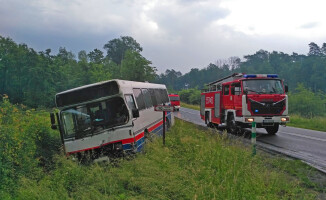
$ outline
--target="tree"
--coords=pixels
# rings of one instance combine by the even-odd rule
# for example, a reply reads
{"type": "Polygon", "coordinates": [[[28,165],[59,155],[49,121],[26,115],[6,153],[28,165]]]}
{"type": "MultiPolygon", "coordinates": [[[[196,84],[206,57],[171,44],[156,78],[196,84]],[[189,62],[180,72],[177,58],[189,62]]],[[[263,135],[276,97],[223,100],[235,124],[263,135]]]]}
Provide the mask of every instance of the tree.
{"type": "Polygon", "coordinates": [[[109,80],[111,79],[111,75],[108,69],[105,69],[104,65],[102,64],[97,64],[93,63],[95,64],[91,64],[90,73],[90,81],[91,83],[95,83],[97,82],[109,80]]]}
{"type": "Polygon", "coordinates": [[[321,50],[322,53],[325,57],[326,55],[326,43],[323,43],[321,50]]]}
{"type": "Polygon", "coordinates": [[[124,79],[136,81],[153,81],[156,75],[156,68],[150,66],[151,62],[142,56],[139,52],[130,50],[126,50],[125,57],[121,64],[121,77],[124,79]]]}
{"type": "Polygon", "coordinates": [[[88,56],[90,60],[90,62],[98,64],[102,63],[104,58],[103,53],[102,51],[96,48],[97,49],[95,49],[88,54],[88,56]]]}
{"type": "Polygon", "coordinates": [[[87,54],[85,50],[83,50],[78,53],[78,58],[80,62],[87,63],[88,61],[88,59],[87,54]]]}
{"type": "Polygon", "coordinates": [[[139,43],[131,37],[129,36],[121,36],[120,38],[111,40],[106,44],[105,44],[103,48],[106,49],[107,53],[107,57],[114,62],[119,65],[120,65],[122,61],[127,50],[138,52],[138,53],[142,51],[142,48],[139,43]]]}
{"type": "Polygon", "coordinates": [[[312,41],[309,45],[309,51],[308,55],[311,56],[321,56],[322,54],[320,47],[315,43],[313,42],[312,41]]]}

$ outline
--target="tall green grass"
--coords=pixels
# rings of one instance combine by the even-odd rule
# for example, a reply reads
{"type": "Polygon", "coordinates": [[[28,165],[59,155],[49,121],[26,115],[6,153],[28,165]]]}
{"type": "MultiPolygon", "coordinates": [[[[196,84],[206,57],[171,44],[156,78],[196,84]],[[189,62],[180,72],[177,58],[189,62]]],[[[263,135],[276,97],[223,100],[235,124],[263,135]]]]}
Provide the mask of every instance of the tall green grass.
{"type": "Polygon", "coordinates": [[[188,104],[184,102],[180,102],[180,106],[183,107],[196,110],[200,110],[200,106],[199,105],[189,104],[188,104]]]}
{"type": "Polygon", "coordinates": [[[231,142],[226,136],[197,129],[194,125],[176,119],[176,125],[167,133],[166,146],[162,146],[162,139],[158,138],[152,142],[146,144],[145,153],[137,154],[135,158],[127,159],[122,159],[113,165],[100,163],[84,166],[63,157],[56,158],[54,170],[40,178],[22,178],[15,198],[22,199],[315,199],[316,193],[302,187],[302,182],[268,166],[265,161],[267,159],[261,156],[252,157],[250,150],[237,143],[231,142]]]}
{"type": "Polygon", "coordinates": [[[290,122],[286,125],[290,126],[295,127],[308,129],[322,131],[326,132],[326,117],[319,117],[307,118],[297,115],[290,115],[290,122]]]}

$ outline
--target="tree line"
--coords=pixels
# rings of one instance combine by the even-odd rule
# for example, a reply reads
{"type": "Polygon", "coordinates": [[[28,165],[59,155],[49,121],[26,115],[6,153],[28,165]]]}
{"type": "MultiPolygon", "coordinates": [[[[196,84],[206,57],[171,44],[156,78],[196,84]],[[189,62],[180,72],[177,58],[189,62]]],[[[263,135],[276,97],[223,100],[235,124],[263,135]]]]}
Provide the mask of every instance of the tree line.
{"type": "Polygon", "coordinates": [[[315,92],[321,91],[325,93],[326,91],[326,43],[323,43],[322,47],[320,47],[312,41],[309,45],[309,51],[307,55],[302,55],[295,53],[291,55],[281,52],[274,51],[270,52],[261,49],[252,55],[246,55],[243,60],[236,57],[232,57],[226,60],[219,60],[214,63],[210,63],[208,66],[202,69],[194,68],[189,72],[182,75],[182,73],[173,69],[167,71],[158,76],[157,81],[166,85],[173,90],[178,90],[190,88],[203,88],[208,83],[224,77],[233,73],[240,72],[251,74],[278,74],[280,78],[284,79],[285,83],[289,85],[290,91],[294,91],[301,82],[304,87],[308,88],[315,92]]]}
{"type": "Polygon", "coordinates": [[[179,91],[188,103],[197,103],[199,99],[194,96],[208,83],[237,72],[260,74],[278,74],[289,87],[292,94],[305,89],[314,93],[326,94],[326,42],[320,47],[312,41],[309,45],[309,51],[307,55],[300,55],[296,53],[288,54],[281,52],[260,50],[253,54],[244,56],[243,60],[237,57],[232,57],[226,60],[218,60],[202,69],[194,68],[185,74],[173,69],[166,70],[166,72],[158,75],[151,62],[141,55],[143,49],[137,41],[129,36],[123,36],[110,40],[103,46],[104,52],[97,48],[90,52],[80,51],[77,56],[62,46],[56,55],[52,54],[50,49],[38,52],[24,44],[18,44],[11,39],[0,36],[0,95],[7,94],[12,103],[20,103],[32,107],[54,107],[54,95],[58,92],[84,85],[115,78],[138,81],[148,81],[165,84],[171,93],[179,91]]]}
{"type": "Polygon", "coordinates": [[[156,68],[151,66],[151,62],[141,55],[142,48],[138,42],[131,37],[125,36],[108,41],[104,46],[105,53],[98,49],[88,52],[83,50],[79,52],[77,56],[63,47],[59,47],[59,52],[55,55],[51,54],[51,48],[44,51],[37,52],[25,44],[17,44],[10,38],[0,37],[0,94],[5,94],[9,96],[11,102],[16,103],[21,103],[33,107],[40,107],[38,106],[50,107],[54,107],[54,96],[57,92],[84,85],[106,80],[117,78],[138,81],[153,81],[156,76],[156,68]]]}

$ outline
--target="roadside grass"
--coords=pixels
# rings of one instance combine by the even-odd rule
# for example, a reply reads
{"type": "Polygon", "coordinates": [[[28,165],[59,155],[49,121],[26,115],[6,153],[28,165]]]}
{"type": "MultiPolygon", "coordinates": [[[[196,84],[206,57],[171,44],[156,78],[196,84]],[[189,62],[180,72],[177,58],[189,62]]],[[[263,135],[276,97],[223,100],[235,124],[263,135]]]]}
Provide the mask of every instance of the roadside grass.
{"type": "MultiPolygon", "coordinates": [[[[313,130],[322,131],[326,132],[326,117],[321,117],[305,118],[295,114],[290,114],[290,122],[286,124],[288,126],[300,128],[310,129],[313,130]]],[[[183,107],[196,110],[200,110],[200,106],[198,105],[186,104],[188,103],[181,102],[181,107],[183,107]]]]}
{"type": "Polygon", "coordinates": [[[308,129],[322,131],[326,132],[326,117],[321,117],[305,118],[298,115],[290,115],[290,122],[286,125],[290,126],[295,127],[308,129]]]}
{"type": "Polygon", "coordinates": [[[180,106],[183,107],[196,110],[200,110],[200,106],[198,105],[189,104],[182,102],[180,102],[180,106]]]}
{"type": "Polygon", "coordinates": [[[294,176],[290,176],[287,171],[291,168],[291,160],[288,165],[273,159],[267,158],[262,154],[253,157],[249,148],[245,147],[239,141],[228,139],[226,134],[221,134],[217,132],[201,130],[195,125],[176,119],[176,123],[167,134],[165,147],[162,143],[162,138],[157,138],[152,142],[148,142],[143,153],[137,154],[132,158],[122,159],[113,164],[103,163],[98,163],[87,165],[81,165],[62,156],[58,156],[55,160],[54,170],[46,174],[41,178],[22,178],[15,198],[20,199],[316,199],[318,194],[313,187],[305,188],[305,182],[294,176]]]}

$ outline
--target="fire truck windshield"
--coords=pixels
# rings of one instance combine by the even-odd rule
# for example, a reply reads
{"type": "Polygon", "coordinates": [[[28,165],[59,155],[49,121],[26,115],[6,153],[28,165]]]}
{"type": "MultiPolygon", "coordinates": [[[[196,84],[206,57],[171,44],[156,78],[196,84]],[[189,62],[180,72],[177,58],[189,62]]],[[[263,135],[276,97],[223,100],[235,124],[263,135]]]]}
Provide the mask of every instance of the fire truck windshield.
{"type": "Polygon", "coordinates": [[[276,79],[256,79],[254,80],[244,80],[243,83],[243,87],[245,92],[247,92],[247,94],[283,94],[284,92],[281,81],[276,79]]]}
{"type": "Polygon", "coordinates": [[[85,137],[87,135],[93,134],[107,128],[116,126],[124,124],[128,121],[128,111],[126,105],[121,97],[116,97],[103,101],[98,102],[75,107],[64,110],[61,113],[63,123],[64,131],[64,139],[72,138],[76,138],[76,139],[85,137]]]}

